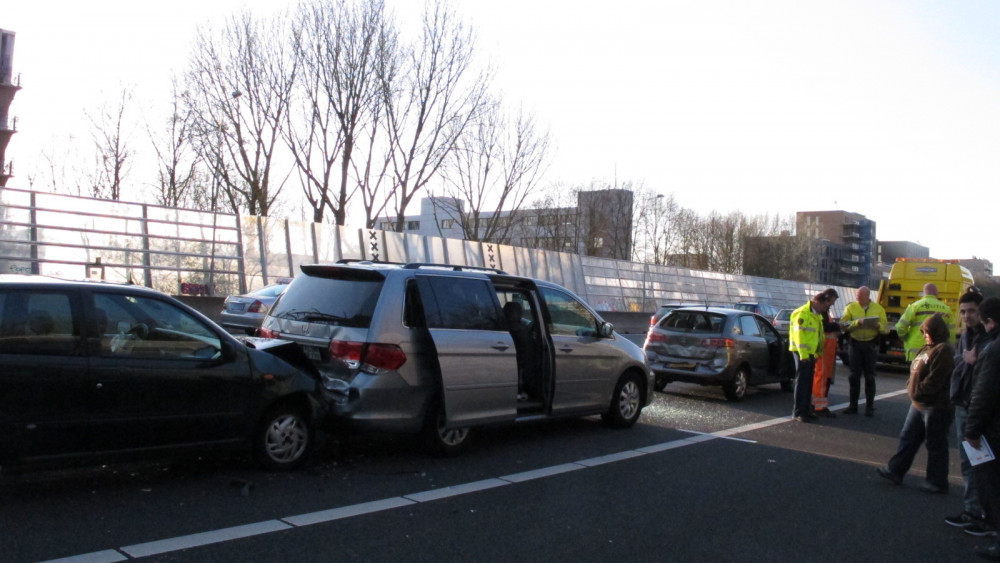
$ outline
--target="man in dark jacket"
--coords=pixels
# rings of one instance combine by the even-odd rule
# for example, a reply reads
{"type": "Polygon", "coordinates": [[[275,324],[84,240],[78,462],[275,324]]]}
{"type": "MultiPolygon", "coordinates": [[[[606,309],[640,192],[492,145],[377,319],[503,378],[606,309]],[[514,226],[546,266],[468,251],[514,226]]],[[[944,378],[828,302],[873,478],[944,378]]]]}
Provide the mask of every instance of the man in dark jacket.
{"type": "MultiPolygon", "coordinates": [[[[986,331],[983,327],[978,308],[984,299],[978,288],[972,287],[959,298],[959,315],[965,328],[956,344],[954,363],[955,367],[952,375],[950,397],[955,410],[954,419],[958,444],[964,440],[966,419],[971,396],[973,376],[978,353],[988,340],[986,331]]],[[[964,448],[958,448],[964,485],[963,510],[960,514],[948,517],[944,520],[949,525],[964,529],[967,534],[977,536],[996,535],[994,529],[985,522],[972,467],[964,448]]]]}
{"type": "MultiPolygon", "coordinates": [[[[986,441],[995,454],[1000,455],[1000,347],[997,343],[997,338],[1000,334],[1000,299],[990,297],[980,304],[980,316],[989,341],[979,351],[974,371],[973,384],[965,427],[965,440],[973,447],[979,449],[986,441]]],[[[981,503],[988,523],[995,529],[1000,528],[1000,460],[993,460],[974,466],[975,480],[979,490],[981,503]]],[[[1000,561],[1000,543],[996,542],[989,547],[975,546],[976,554],[986,559],[1000,561]]]]}

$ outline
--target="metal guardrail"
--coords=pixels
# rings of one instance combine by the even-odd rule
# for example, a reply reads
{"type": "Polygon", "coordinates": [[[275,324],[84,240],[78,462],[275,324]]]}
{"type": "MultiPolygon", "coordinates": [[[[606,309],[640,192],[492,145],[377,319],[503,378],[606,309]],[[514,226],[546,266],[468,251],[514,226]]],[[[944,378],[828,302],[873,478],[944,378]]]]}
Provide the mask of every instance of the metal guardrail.
{"type": "MultiPolygon", "coordinates": [[[[760,277],[729,274],[601,258],[490,243],[252,216],[242,216],[4,188],[0,190],[0,273],[43,274],[67,278],[101,277],[114,281],[131,281],[169,293],[222,296],[258,288],[281,278],[295,276],[300,265],[348,259],[436,263],[499,269],[511,274],[551,280],[575,291],[600,311],[649,312],[666,302],[703,302],[711,304],[729,304],[744,301],[765,301],[779,308],[797,307],[827,286],[760,277]]],[[[835,287],[842,294],[832,312],[836,315],[854,296],[855,288],[835,287]]]]}

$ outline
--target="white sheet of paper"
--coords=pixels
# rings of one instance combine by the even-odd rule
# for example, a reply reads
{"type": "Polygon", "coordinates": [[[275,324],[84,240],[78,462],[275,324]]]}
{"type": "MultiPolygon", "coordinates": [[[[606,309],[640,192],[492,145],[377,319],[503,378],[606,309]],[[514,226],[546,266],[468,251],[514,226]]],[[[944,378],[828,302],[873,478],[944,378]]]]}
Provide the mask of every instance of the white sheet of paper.
{"type": "Polygon", "coordinates": [[[975,466],[995,459],[993,452],[984,436],[980,438],[981,447],[977,449],[971,446],[968,441],[963,441],[962,445],[970,461],[971,465],[975,466]]]}

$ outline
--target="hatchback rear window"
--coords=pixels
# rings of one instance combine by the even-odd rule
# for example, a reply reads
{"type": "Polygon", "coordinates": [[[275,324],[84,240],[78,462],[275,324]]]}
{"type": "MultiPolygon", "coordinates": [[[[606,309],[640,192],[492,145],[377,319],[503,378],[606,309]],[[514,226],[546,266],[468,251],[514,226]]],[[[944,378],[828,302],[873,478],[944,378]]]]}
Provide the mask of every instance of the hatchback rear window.
{"type": "Polygon", "coordinates": [[[702,333],[721,333],[725,322],[725,317],[722,315],[714,314],[702,311],[674,311],[663,320],[660,325],[663,328],[687,332],[702,333]]]}
{"type": "Polygon", "coordinates": [[[368,276],[363,279],[351,275],[339,276],[334,272],[326,272],[323,277],[308,275],[298,276],[281,296],[270,315],[276,318],[305,322],[362,328],[369,327],[384,281],[381,276],[368,276]]]}

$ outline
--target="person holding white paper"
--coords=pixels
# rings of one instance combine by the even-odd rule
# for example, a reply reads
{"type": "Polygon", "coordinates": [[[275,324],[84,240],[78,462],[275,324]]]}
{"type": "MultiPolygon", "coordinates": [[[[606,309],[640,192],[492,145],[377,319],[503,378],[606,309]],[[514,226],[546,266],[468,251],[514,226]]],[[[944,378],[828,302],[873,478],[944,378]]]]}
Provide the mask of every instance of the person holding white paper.
{"type": "MultiPolygon", "coordinates": [[[[973,378],[973,385],[965,425],[964,439],[974,448],[981,448],[984,438],[994,448],[1000,446],[1000,347],[997,343],[997,338],[1000,334],[1000,299],[992,297],[984,300],[979,307],[980,318],[987,333],[987,341],[978,352],[973,378]]],[[[973,466],[976,484],[979,489],[980,499],[987,521],[993,529],[1000,529],[1000,461],[994,460],[973,466]]],[[[1000,561],[1000,540],[989,546],[974,546],[975,553],[984,559],[1000,561]]]]}
{"type": "Polygon", "coordinates": [[[982,325],[979,308],[984,296],[974,285],[959,298],[959,315],[965,328],[956,344],[954,360],[955,365],[951,380],[950,398],[954,408],[954,421],[958,442],[964,446],[959,448],[960,464],[964,487],[962,513],[944,518],[947,524],[961,529],[967,534],[980,537],[996,535],[996,531],[985,521],[970,457],[964,445],[965,427],[972,389],[974,370],[979,352],[988,340],[986,329],[982,325]]]}

